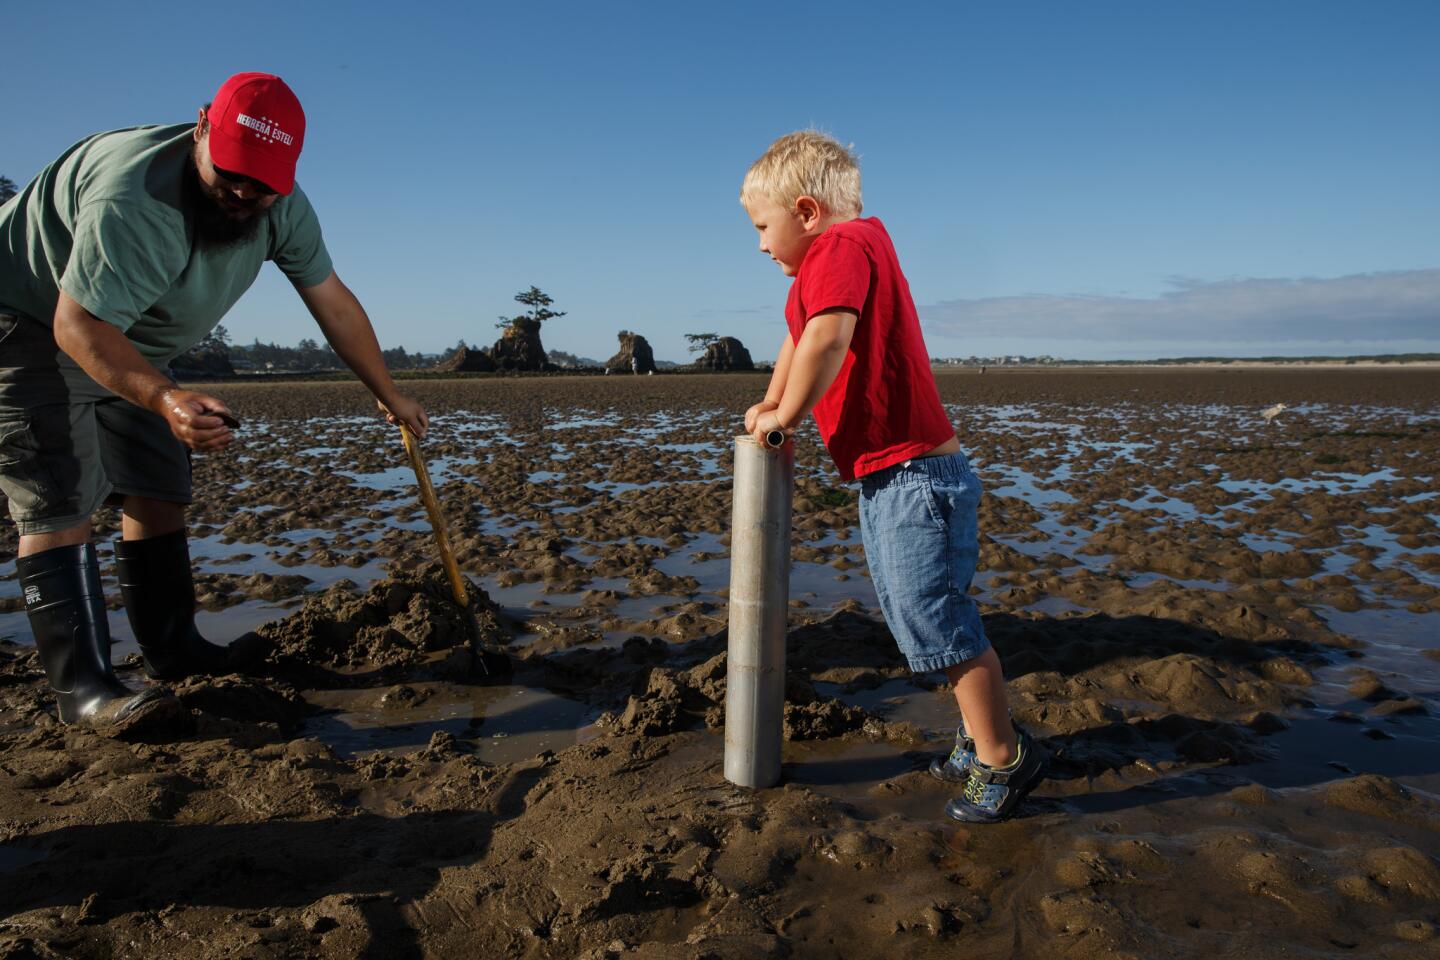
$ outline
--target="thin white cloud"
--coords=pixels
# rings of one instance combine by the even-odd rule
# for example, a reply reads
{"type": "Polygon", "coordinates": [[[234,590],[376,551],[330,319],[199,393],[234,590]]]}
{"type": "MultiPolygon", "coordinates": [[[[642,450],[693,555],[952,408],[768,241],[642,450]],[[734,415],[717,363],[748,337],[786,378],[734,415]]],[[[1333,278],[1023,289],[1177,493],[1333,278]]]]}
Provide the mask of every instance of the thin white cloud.
{"type": "Polygon", "coordinates": [[[1093,341],[1166,340],[1255,342],[1435,339],[1440,336],[1440,268],[1350,275],[1336,278],[1198,280],[1172,277],[1172,289],[1155,298],[1033,295],[942,301],[919,309],[925,331],[944,337],[1038,337],[1093,341]]]}
{"type": "Polygon", "coordinates": [[[693,317],[724,317],[746,315],[757,315],[775,312],[777,308],[773,305],[766,306],[736,307],[710,307],[700,308],[692,312],[693,317]]]}

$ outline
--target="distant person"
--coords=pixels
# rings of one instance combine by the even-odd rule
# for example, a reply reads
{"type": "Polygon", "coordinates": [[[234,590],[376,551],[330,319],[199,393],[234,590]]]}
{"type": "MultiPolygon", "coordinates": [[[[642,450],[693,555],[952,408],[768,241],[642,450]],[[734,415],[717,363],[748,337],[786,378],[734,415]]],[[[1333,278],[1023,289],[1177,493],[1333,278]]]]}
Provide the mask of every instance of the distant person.
{"type": "Polygon", "coordinates": [[[861,481],[860,520],[867,560],[885,620],[913,671],[945,671],[962,715],[955,746],[949,757],[932,762],[931,773],[964,789],[946,805],[947,815],[966,822],[1003,820],[1041,777],[1043,750],[1010,720],[1004,676],[969,590],[978,557],[977,505],[982,491],[941,404],[912,299],[888,233],[878,218],[861,218],[861,177],[854,154],[832,139],[810,130],[782,136],[748,169],[740,198],[761,239],[759,245],[793,280],[785,310],[789,332],[780,349],[765,398],[746,412],[745,427],[761,444],[769,431],[793,432],[810,412],[843,479],[861,481]]]}
{"type": "Polygon", "coordinates": [[[0,209],[0,484],[20,533],[17,572],[36,646],[64,723],[117,721],[174,701],[160,686],[133,691],[114,676],[99,569],[91,535],[91,515],[105,502],[123,507],[122,539],[114,544],[120,590],[150,678],[169,680],[225,669],[226,650],[201,638],[194,625],[195,598],[183,510],[192,498],[189,451],[220,451],[234,440],[232,414],[219,398],[177,387],[165,371],[168,362],[204,338],[255,280],[265,260],[273,261],[287,277],[337,353],[370,389],[391,421],[401,420],[423,437],[428,419],[420,404],[399,392],[388,373],[366,312],[333,270],[316,214],[294,178],[307,124],[298,98],[278,76],[244,72],[227,79],[194,123],[135,127],[92,135],[74,144],[0,209]]]}
{"type": "Polygon", "coordinates": [[[630,361],[630,367],[633,375],[638,375],[639,371],[639,364],[638,357],[632,354],[630,361]]]}

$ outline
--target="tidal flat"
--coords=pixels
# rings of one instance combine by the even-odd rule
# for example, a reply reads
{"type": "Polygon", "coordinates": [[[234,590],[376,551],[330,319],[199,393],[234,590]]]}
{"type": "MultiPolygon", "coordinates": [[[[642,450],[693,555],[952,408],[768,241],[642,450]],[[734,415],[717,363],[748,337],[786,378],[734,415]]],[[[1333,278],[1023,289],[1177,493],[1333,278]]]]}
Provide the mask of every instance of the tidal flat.
{"type": "MultiPolygon", "coordinates": [[[[783,785],[756,792],[722,778],[732,436],[767,382],[763,374],[453,379],[404,382],[433,417],[425,451],[473,603],[464,611],[451,602],[399,437],[354,382],[222,382],[201,387],[227,400],[244,424],[229,451],[194,458],[196,501],[188,514],[203,633],[231,646],[233,674],[179,683],[183,724],[102,735],[57,723],[14,579],[14,526],[0,539],[0,957],[917,957],[1419,957],[1440,953],[1440,379],[1431,368],[940,370],[939,390],[985,490],[975,596],[1006,669],[1014,715],[1051,753],[1046,779],[1009,823],[980,828],[944,818],[950,788],[925,772],[931,757],[949,751],[957,716],[940,674],[910,674],[881,621],[857,529],[856,486],[841,483],[810,425],[797,436],[783,785]],[[514,666],[508,677],[485,678],[470,649],[470,617],[514,666]],[[1260,411],[1281,401],[1289,408],[1268,424],[1260,411]]],[[[110,569],[118,518],[107,512],[97,526],[120,676],[144,682],[110,569]]]]}

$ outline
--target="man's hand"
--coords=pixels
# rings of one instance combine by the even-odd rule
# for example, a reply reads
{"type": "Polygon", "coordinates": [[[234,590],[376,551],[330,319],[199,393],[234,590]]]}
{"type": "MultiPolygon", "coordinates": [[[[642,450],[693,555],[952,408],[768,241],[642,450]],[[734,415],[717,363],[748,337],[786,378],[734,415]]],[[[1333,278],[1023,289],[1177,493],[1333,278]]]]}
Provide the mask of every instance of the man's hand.
{"type": "Polygon", "coordinates": [[[793,433],[793,428],[786,428],[782,426],[774,409],[770,409],[758,414],[750,431],[751,435],[762,448],[767,446],[767,435],[774,431],[781,431],[788,439],[793,433]]]}
{"type": "Polygon", "coordinates": [[[406,395],[397,393],[389,404],[377,400],[377,405],[390,424],[405,423],[416,437],[423,439],[428,431],[428,417],[422,406],[416,401],[406,395]]]}
{"type": "Polygon", "coordinates": [[[212,396],[179,388],[162,390],[151,409],[165,418],[174,436],[194,451],[217,451],[229,445],[234,439],[234,434],[218,414],[222,413],[233,418],[233,414],[221,400],[212,396]]]}
{"type": "Polygon", "coordinates": [[[761,414],[778,409],[779,403],[765,400],[750,407],[746,412],[744,421],[746,433],[754,433],[756,420],[761,414]]]}

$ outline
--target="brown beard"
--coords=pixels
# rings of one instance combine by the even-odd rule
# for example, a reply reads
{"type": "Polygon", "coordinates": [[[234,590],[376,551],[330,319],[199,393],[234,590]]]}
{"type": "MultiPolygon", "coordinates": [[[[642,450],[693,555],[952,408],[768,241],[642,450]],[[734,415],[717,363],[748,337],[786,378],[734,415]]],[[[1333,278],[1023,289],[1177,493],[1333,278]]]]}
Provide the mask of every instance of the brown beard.
{"type": "Polygon", "coordinates": [[[206,249],[216,250],[245,243],[255,238],[266,211],[259,203],[252,208],[237,211],[227,206],[220,191],[206,186],[199,177],[198,143],[191,153],[191,161],[185,168],[185,182],[188,206],[194,215],[196,245],[206,249]]]}

